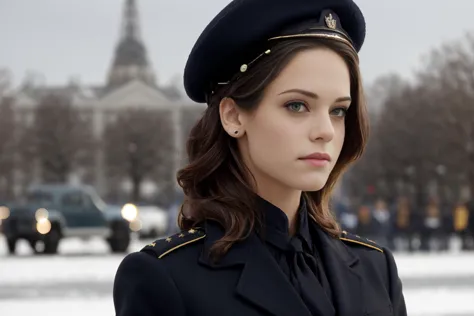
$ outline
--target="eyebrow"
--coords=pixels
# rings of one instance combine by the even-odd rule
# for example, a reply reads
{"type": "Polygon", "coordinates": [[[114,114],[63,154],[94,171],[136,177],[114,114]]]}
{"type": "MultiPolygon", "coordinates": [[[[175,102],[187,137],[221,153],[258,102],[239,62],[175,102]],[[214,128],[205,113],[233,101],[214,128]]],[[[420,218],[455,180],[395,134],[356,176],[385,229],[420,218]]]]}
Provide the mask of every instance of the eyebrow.
{"type": "MultiPolygon", "coordinates": [[[[316,93],[301,89],[289,89],[278,94],[280,95],[290,93],[298,93],[314,99],[318,99],[319,97],[316,93]]],[[[344,97],[340,97],[335,100],[335,102],[352,101],[351,97],[350,96],[346,96],[344,97]]]]}

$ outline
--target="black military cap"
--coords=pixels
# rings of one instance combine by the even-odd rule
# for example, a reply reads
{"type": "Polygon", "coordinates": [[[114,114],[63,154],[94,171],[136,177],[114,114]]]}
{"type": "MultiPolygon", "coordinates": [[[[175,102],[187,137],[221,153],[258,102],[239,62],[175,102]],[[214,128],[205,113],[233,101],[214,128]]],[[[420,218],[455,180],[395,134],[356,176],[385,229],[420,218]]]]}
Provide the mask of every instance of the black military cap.
{"type": "Polygon", "coordinates": [[[220,83],[227,82],[238,72],[245,72],[250,64],[264,54],[277,41],[292,38],[312,37],[319,38],[328,38],[347,43],[357,52],[361,49],[365,36],[365,20],[358,6],[351,0],[234,0],[217,15],[204,30],[195,44],[189,56],[184,73],[184,84],[186,92],[191,99],[200,103],[206,102],[208,94],[220,83]]]}

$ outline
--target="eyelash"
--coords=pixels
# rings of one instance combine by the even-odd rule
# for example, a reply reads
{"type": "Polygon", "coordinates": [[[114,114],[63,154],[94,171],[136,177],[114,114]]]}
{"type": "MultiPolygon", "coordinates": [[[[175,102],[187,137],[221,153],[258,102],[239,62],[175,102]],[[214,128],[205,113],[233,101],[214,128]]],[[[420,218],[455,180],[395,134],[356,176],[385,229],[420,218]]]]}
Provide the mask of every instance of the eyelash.
{"type": "Polygon", "coordinates": [[[334,109],[333,108],[332,112],[337,110],[341,110],[343,111],[343,115],[341,116],[337,116],[340,117],[345,117],[347,115],[348,109],[349,108],[343,107],[339,107],[334,109]]]}
{"type": "Polygon", "coordinates": [[[308,107],[305,102],[301,101],[293,101],[289,102],[285,104],[285,108],[292,112],[297,113],[302,113],[299,111],[295,111],[291,110],[291,106],[296,104],[301,105],[302,105],[307,109],[305,110],[309,111],[308,107]]]}
{"type": "MultiPolygon", "coordinates": [[[[303,113],[300,111],[292,111],[290,108],[291,106],[296,104],[301,105],[305,107],[307,111],[309,111],[308,107],[306,103],[302,101],[292,101],[285,104],[285,108],[286,108],[290,111],[296,113],[303,113]]],[[[344,117],[347,115],[348,109],[347,107],[341,106],[342,107],[338,107],[331,110],[331,113],[335,111],[341,111],[343,112],[342,115],[335,115],[338,117],[344,117]]]]}

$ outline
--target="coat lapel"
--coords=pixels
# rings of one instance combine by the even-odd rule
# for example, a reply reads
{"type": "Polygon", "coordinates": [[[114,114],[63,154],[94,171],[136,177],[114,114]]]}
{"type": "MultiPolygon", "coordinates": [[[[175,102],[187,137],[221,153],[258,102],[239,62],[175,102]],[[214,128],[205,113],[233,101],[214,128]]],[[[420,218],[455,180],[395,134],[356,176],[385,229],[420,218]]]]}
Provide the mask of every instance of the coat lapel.
{"type": "Polygon", "coordinates": [[[242,267],[242,272],[239,280],[236,286],[236,293],[242,300],[266,311],[275,316],[309,316],[311,315],[300,297],[272,257],[261,240],[253,233],[244,241],[234,245],[218,264],[210,262],[208,255],[208,251],[213,242],[217,240],[221,237],[223,232],[214,224],[206,224],[206,232],[208,237],[205,242],[204,250],[199,261],[203,264],[216,269],[220,269],[238,265],[242,267]]]}
{"type": "Polygon", "coordinates": [[[313,225],[320,241],[322,260],[325,268],[325,272],[332,288],[335,309],[338,316],[344,316],[363,315],[363,287],[360,269],[359,258],[344,244],[338,239],[331,237],[314,224],[313,225]]]}

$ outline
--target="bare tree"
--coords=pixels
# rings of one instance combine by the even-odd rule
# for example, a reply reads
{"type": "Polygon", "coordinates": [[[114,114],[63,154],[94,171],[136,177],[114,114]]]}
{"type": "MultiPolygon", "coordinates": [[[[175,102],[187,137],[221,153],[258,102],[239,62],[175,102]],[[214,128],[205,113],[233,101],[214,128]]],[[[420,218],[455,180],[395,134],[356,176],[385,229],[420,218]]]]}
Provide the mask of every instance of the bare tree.
{"type": "Polygon", "coordinates": [[[28,70],[23,78],[21,83],[20,84],[20,89],[27,92],[31,91],[36,90],[45,86],[46,84],[46,79],[45,75],[39,72],[32,70],[28,70]]]}
{"type": "Polygon", "coordinates": [[[11,87],[12,77],[12,75],[9,69],[0,67],[0,99],[8,92],[11,87]]]}
{"type": "Polygon", "coordinates": [[[14,161],[15,155],[15,129],[13,107],[13,99],[11,98],[4,97],[0,99],[0,200],[13,198],[14,161]]]}
{"type": "Polygon", "coordinates": [[[368,109],[371,116],[371,121],[377,120],[379,116],[384,109],[387,99],[392,98],[403,93],[404,89],[407,87],[408,83],[402,78],[399,75],[391,73],[391,74],[384,75],[376,79],[370,86],[366,87],[365,91],[367,102],[368,109]]]}
{"type": "Polygon", "coordinates": [[[69,99],[63,96],[53,95],[48,95],[42,98],[35,110],[33,124],[25,129],[21,138],[20,142],[24,159],[23,164],[31,164],[34,162],[27,157],[33,157],[39,161],[42,182],[51,183],[57,182],[62,183],[67,182],[71,173],[77,170],[77,167],[83,164],[92,164],[92,151],[93,145],[91,124],[90,120],[85,119],[81,116],[79,111],[73,107],[69,99]]]}
{"type": "Polygon", "coordinates": [[[174,141],[170,115],[167,111],[153,111],[141,109],[133,109],[118,114],[115,121],[107,126],[103,137],[108,176],[118,180],[129,179],[132,184],[131,200],[138,203],[141,199],[141,185],[145,179],[153,180],[161,187],[168,187],[172,177],[174,141]]]}
{"type": "Polygon", "coordinates": [[[15,140],[15,129],[13,107],[13,100],[11,97],[7,96],[11,87],[12,75],[9,69],[5,68],[0,68],[0,200],[13,198],[14,174],[15,140]]]}
{"type": "Polygon", "coordinates": [[[436,164],[433,160],[435,156],[435,135],[432,130],[437,126],[439,120],[436,115],[425,115],[434,109],[429,91],[420,86],[411,86],[407,83],[403,83],[399,82],[385,91],[384,102],[380,106],[382,110],[376,114],[372,113],[371,118],[372,122],[371,135],[366,151],[360,162],[353,169],[353,178],[356,182],[352,184],[360,191],[357,185],[364,187],[370,184],[377,189],[377,194],[387,198],[394,197],[398,194],[407,192],[399,192],[398,184],[405,184],[405,190],[408,184],[414,185],[417,199],[421,202],[425,196],[427,183],[432,179],[436,164]]]}
{"type": "MultiPolygon", "coordinates": [[[[390,153],[395,144],[390,143],[395,139],[392,137],[386,138],[383,133],[397,133],[396,129],[404,130],[404,122],[404,116],[409,115],[398,104],[408,90],[409,84],[397,75],[386,75],[376,80],[374,84],[367,88],[366,92],[371,134],[364,155],[351,169],[346,178],[348,182],[353,197],[365,199],[369,198],[372,193],[367,189],[374,188],[377,195],[388,198],[395,190],[394,185],[400,169],[403,162],[393,156],[387,157],[387,148],[390,153]]],[[[401,141],[398,139],[395,140],[397,144],[401,141]]]]}
{"type": "Polygon", "coordinates": [[[453,175],[460,181],[465,180],[470,188],[471,194],[474,193],[474,72],[474,34],[467,34],[462,40],[445,44],[440,48],[432,51],[427,61],[426,67],[418,74],[421,85],[430,90],[431,96],[431,101],[436,109],[432,114],[438,117],[436,128],[432,131],[436,136],[437,161],[440,165],[445,166],[448,174],[453,175]]]}
{"type": "Polygon", "coordinates": [[[398,97],[387,100],[386,108],[381,118],[377,133],[382,140],[380,151],[381,159],[384,163],[385,175],[392,183],[397,180],[414,186],[417,202],[421,204],[425,200],[427,184],[432,179],[436,164],[435,159],[435,137],[433,130],[437,124],[438,116],[426,114],[433,112],[434,106],[430,99],[429,93],[421,87],[409,87],[398,97]]]}
{"type": "Polygon", "coordinates": [[[204,109],[200,107],[187,107],[189,108],[184,108],[182,111],[182,123],[181,121],[182,135],[183,139],[181,141],[183,145],[185,145],[192,129],[197,122],[202,116],[204,109]]]}
{"type": "Polygon", "coordinates": [[[364,158],[350,171],[350,185],[355,188],[356,194],[363,194],[366,185],[375,183],[378,188],[384,183],[386,193],[397,195],[396,183],[405,183],[420,206],[426,201],[429,184],[436,183],[440,194],[446,199],[458,197],[460,187],[464,181],[470,188],[471,194],[474,192],[474,35],[468,34],[460,41],[447,43],[438,49],[433,50],[426,59],[426,63],[417,74],[417,82],[410,84],[400,81],[398,77],[388,76],[382,77],[368,90],[369,108],[375,101],[378,111],[372,113],[372,133],[364,158]]]}

